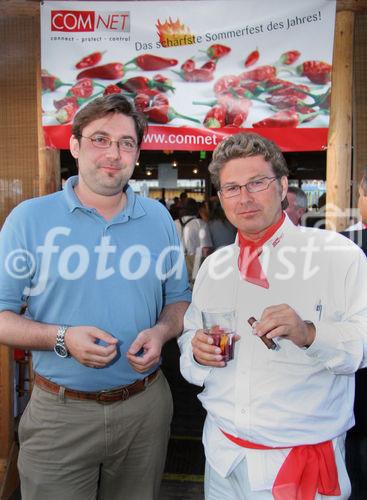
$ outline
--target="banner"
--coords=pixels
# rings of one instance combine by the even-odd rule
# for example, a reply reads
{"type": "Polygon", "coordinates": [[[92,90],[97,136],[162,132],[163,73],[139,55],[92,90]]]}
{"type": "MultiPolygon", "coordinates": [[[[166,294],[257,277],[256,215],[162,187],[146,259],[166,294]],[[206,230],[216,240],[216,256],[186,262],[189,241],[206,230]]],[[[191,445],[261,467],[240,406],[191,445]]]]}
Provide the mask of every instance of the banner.
{"type": "Polygon", "coordinates": [[[129,96],[148,118],[149,127],[142,149],[175,150],[212,150],[227,135],[242,131],[254,131],[274,141],[285,151],[308,151],[325,149],[327,142],[331,86],[331,70],[336,4],[335,0],[309,0],[305,2],[263,0],[131,1],[49,1],[41,5],[42,99],[43,124],[47,145],[68,150],[72,119],[80,108],[98,96],[111,93],[121,93],[129,96]]]}

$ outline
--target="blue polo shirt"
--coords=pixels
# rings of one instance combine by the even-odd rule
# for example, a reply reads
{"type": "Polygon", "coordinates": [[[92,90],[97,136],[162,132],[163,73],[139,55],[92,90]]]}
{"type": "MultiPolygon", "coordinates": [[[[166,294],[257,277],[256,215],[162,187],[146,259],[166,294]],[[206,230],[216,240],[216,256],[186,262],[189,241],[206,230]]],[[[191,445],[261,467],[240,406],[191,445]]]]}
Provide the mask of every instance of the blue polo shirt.
{"type": "Polygon", "coordinates": [[[94,391],[128,384],[147,375],[135,372],[126,360],[126,353],[139,332],[155,325],[164,305],[191,299],[185,266],[175,226],[166,208],[157,201],[135,195],[130,186],[126,188],[127,203],[124,209],[110,221],[106,221],[95,209],[82,206],[72,187],[79,181],[75,176],[67,181],[64,190],[50,195],[25,201],[16,207],[7,218],[0,234],[0,311],[9,310],[18,313],[24,301],[28,305],[27,314],[31,319],[44,323],[75,326],[88,325],[96,326],[119,339],[117,357],[106,368],[95,370],[85,367],[72,358],[61,359],[52,351],[33,351],[34,371],[57,383],[76,390],[94,391]]]}

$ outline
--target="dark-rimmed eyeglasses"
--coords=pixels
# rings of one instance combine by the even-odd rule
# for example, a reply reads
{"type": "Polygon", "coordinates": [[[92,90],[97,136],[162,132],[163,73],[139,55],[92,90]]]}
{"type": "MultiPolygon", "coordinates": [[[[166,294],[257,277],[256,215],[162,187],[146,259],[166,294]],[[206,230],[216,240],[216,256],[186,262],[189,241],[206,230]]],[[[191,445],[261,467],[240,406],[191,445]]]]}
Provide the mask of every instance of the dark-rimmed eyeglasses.
{"type": "Polygon", "coordinates": [[[252,193],[263,191],[269,188],[270,185],[278,176],[268,177],[265,176],[258,179],[254,180],[242,185],[234,184],[225,185],[220,188],[220,192],[224,198],[229,198],[239,196],[241,192],[241,188],[246,188],[247,192],[252,193]]]}
{"type": "Polygon", "coordinates": [[[110,148],[113,143],[117,143],[119,150],[127,152],[135,152],[137,149],[137,143],[133,139],[126,137],[127,138],[122,138],[117,141],[113,140],[107,136],[99,135],[89,137],[87,136],[80,136],[86,139],[90,140],[93,146],[99,149],[106,149],[110,148]]]}

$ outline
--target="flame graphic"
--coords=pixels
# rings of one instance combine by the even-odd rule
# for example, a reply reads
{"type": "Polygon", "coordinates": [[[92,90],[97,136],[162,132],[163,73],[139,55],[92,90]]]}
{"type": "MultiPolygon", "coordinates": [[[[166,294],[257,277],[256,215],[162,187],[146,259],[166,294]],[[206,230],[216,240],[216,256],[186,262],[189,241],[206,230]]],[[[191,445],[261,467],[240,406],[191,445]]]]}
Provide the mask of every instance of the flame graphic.
{"type": "Polygon", "coordinates": [[[178,19],[174,22],[170,16],[167,22],[167,20],[163,23],[158,19],[156,26],[158,35],[162,46],[166,47],[191,44],[195,43],[195,36],[191,34],[190,29],[186,26],[178,19]]]}

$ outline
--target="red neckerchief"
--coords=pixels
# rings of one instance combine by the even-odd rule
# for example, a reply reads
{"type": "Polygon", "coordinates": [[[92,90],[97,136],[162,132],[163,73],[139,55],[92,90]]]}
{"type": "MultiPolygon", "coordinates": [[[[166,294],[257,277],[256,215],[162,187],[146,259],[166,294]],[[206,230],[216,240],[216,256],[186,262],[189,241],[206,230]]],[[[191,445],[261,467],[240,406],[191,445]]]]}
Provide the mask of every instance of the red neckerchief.
{"type": "Polygon", "coordinates": [[[254,284],[265,288],[269,288],[269,283],[261,267],[259,256],[262,252],[262,247],[266,241],[268,241],[275,233],[283,223],[285,219],[285,213],[283,212],[279,220],[267,229],[263,237],[257,241],[253,241],[245,239],[238,230],[238,242],[240,249],[238,260],[238,266],[242,277],[246,280],[254,284]]]}

